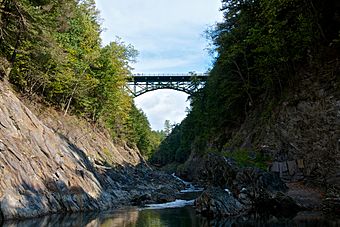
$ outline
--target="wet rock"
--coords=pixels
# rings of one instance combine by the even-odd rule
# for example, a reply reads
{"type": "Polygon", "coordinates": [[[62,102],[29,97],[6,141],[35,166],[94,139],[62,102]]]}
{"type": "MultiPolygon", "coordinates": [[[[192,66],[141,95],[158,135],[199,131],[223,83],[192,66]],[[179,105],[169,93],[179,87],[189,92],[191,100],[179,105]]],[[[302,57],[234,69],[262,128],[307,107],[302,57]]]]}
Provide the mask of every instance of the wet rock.
{"type": "Polygon", "coordinates": [[[200,197],[195,200],[196,211],[204,216],[211,217],[219,217],[236,216],[241,214],[245,212],[245,207],[234,197],[229,193],[219,187],[211,187],[203,192],[200,197]]]}
{"type": "Polygon", "coordinates": [[[215,186],[213,191],[212,189],[205,191],[197,201],[199,212],[218,216],[224,213],[223,215],[234,215],[239,211],[238,208],[242,210],[248,210],[252,209],[259,210],[270,210],[271,212],[278,213],[282,212],[284,215],[297,212],[295,211],[301,208],[288,196],[282,193],[287,191],[288,187],[286,185],[280,178],[278,173],[264,171],[254,167],[240,168],[236,166],[236,164],[220,155],[210,154],[206,156],[205,169],[205,174],[201,177],[205,177],[206,184],[210,186],[215,186]],[[219,190],[217,186],[230,189],[231,193],[229,196],[227,192],[219,190]],[[235,204],[230,206],[230,210],[226,209],[223,204],[235,204]],[[223,199],[217,199],[217,197],[221,198],[223,199]],[[236,206],[237,209],[233,210],[236,206]],[[241,204],[239,208],[238,204],[241,204]]]}
{"type": "Polygon", "coordinates": [[[243,188],[242,189],[238,196],[238,200],[245,206],[250,209],[253,206],[254,202],[251,197],[249,191],[248,193],[247,189],[243,188]]]}
{"type": "Polygon", "coordinates": [[[340,197],[338,196],[331,196],[333,197],[328,197],[323,200],[322,204],[322,208],[323,212],[330,215],[334,215],[340,217],[340,197]]]}
{"type": "Polygon", "coordinates": [[[233,191],[237,196],[239,200],[245,207],[254,209],[261,212],[268,212],[275,215],[279,214],[284,216],[288,216],[297,212],[300,208],[294,200],[290,197],[284,193],[288,188],[285,184],[279,177],[276,173],[268,172],[255,168],[250,167],[239,170],[233,183],[233,191]]]}
{"type": "Polygon", "coordinates": [[[193,152],[189,159],[184,165],[177,169],[176,175],[187,181],[198,183],[200,185],[207,185],[224,187],[226,184],[230,184],[234,178],[238,169],[235,164],[223,156],[214,153],[210,153],[205,155],[200,155],[193,152]]]}
{"type": "Polygon", "coordinates": [[[301,209],[293,199],[287,195],[281,192],[277,192],[275,195],[271,196],[267,194],[263,193],[257,199],[256,197],[255,206],[255,210],[258,212],[271,214],[276,216],[277,217],[294,217],[297,213],[301,209]]]}
{"type": "Polygon", "coordinates": [[[294,199],[298,206],[300,206],[302,210],[320,210],[323,196],[323,192],[317,188],[309,186],[305,184],[296,182],[297,183],[288,183],[287,185],[289,188],[288,192],[287,190],[287,195],[294,199]]]}
{"type": "Polygon", "coordinates": [[[141,194],[143,195],[138,195],[134,196],[131,200],[131,204],[135,206],[143,206],[148,202],[152,201],[152,198],[150,194],[141,194]]]}
{"type": "Polygon", "coordinates": [[[172,202],[176,200],[175,196],[170,194],[164,194],[158,193],[160,194],[157,194],[153,197],[156,204],[157,203],[163,203],[172,202]]]}
{"type": "Polygon", "coordinates": [[[175,201],[176,197],[175,196],[178,191],[176,187],[171,187],[171,185],[165,185],[158,189],[157,189],[153,196],[155,203],[163,203],[175,201]]]}

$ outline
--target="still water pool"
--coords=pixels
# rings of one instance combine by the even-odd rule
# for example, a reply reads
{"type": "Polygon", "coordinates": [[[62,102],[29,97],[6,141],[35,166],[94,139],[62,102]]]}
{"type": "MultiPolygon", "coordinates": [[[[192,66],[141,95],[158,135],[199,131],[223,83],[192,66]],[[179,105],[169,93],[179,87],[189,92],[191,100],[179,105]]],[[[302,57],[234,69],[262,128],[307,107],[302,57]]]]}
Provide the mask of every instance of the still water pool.
{"type": "Polygon", "coordinates": [[[299,213],[297,216],[290,218],[278,218],[271,216],[258,216],[254,215],[245,217],[233,218],[222,220],[210,220],[196,215],[192,206],[183,207],[160,209],[142,209],[130,208],[112,212],[100,213],[88,213],[64,215],[53,215],[40,218],[11,222],[7,222],[2,225],[5,227],[38,227],[42,226],[55,227],[76,227],[80,226],[93,227],[156,227],[160,226],[169,227],[194,227],[223,226],[276,226],[282,227],[295,226],[336,227],[340,226],[340,219],[330,218],[323,217],[320,213],[306,212],[299,213]]]}

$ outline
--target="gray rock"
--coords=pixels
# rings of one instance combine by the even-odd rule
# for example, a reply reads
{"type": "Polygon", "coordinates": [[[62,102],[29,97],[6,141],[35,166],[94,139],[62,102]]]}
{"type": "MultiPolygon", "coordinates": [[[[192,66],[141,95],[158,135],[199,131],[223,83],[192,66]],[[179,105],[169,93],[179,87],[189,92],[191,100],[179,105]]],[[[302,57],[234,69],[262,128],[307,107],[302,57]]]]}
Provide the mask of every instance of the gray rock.
{"type": "Polygon", "coordinates": [[[7,219],[34,217],[57,212],[73,212],[110,209],[125,204],[129,204],[135,195],[152,195],[158,188],[163,188],[159,195],[159,200],[165,201],[171,199],[168,195],[175,195],[181,186],[172,176],[154,172],[144,164],[144,160],[138,150],[132,149],[125,145],[114,144],[109,134],[74,116],[64,116],[51,108],[47,108],[36,103],[28,108],[17,98],[10,88],[0,82],[0,191],[0,215],[7,219]],[[174,185],[165,189],[164,185],[174,185]],[[33,113],[35,108],[40,109],[33,113]]]}
{"type": "Polygon", "coordinates": [[[245,189],[247,193],[253,201],[263,193],[272,194],[279,191],[286,191],[287,187],[283,181],[279,177],[277,174],[278,173],[268,172],[252,167],[247,167],[249,168],[244,168],[239,170],[233,182],[232,189],[235,194],[239,194],[243,190],[245,189]]]}
{"type": "Polygon", "coordinates": [[[5,148],[6,148],[4,143],[0,140],[0,152],[5,150],[5,148]]]}
{"type": "Polygon", "coordinates": [[[196,211],[204,216],[211,217],[220,217],[235,216],[243,214],[245,211],[245,207],[234,197],[229,193],[222,189],[218,187],[211,187],[203,192],[200,197],[195,200],[195,205],[196,211]]]}
{"type": "Polygon", "coordinates": [[[209,153],[205,162],[205,169],[206,171],[205,180],[209,185],[223,187],[226,185],[230,185],[235,177],[238,170],[238,169],[235,164],[230,161],[232,160],[229,160],[221,155],[218,155],[213,153],[209,153]]]}
{"type": "Polygon", "coordinates": [[[322,204],[322,208],[323,212],[329,215],[334,215],[340,217],[340,196],[331,196],[333,197],[328,197],[323,200],[322,204]]]}
{"type": "Polygon", "coordinates": [[[132,205],[138,206],[142,206],[148,202],[146,201],[151,201],[152,199],[151,195],[149,194],[144,194],[140,195],[136,195],[134,198],[133,197],[131,201],[132,205]]]}

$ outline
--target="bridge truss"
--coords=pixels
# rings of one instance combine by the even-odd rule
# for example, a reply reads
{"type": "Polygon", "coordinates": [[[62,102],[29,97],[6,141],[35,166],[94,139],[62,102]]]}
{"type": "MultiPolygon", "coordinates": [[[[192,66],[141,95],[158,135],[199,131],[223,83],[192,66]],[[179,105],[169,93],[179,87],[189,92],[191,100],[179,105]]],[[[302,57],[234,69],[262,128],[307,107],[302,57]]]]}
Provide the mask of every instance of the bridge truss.
{"type": "Polygon", "coordinates": [[[181,73],[183,74],[133,74],[130,78],[128,84],[128,88],[132,95],[136,97],[151,91],[162,89],[171,89],[179,91],[184,92],[190,95],[196,91],[200,88],[204,86],[208,76],[208,74],[181,73]]]}

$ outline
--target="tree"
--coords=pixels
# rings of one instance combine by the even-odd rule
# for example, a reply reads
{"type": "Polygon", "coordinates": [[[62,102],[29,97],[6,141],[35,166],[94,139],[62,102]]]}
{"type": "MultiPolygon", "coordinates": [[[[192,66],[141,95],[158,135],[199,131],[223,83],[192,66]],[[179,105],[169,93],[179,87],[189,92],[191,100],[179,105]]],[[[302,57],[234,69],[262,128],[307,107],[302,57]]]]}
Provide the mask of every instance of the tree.
{"type": "Polygon", "coordinates": [[[190,152],[203,153],[213,151],[220,151],[233,137],[233,132],[238,130],[252,111],[260,106],[266,106],[279,101],[284,93],[296,79],[300,68],[316,66],[335,58],[339,55],[340,49],[337,41],[339,37],[340,21],[337,16],[340,12],[340,5],[334,0],[323,1],[319,0],[256,0],[222,0],[222,9],[224,20],[207,32],[213,43],[213,52],[216,56],[215,60],[205,87],[191,96],[191,108],[187,116],[178,129],[174,130],[162,143],[159,150],[155,154],[155,160],[161,160],[164,165],[175,160],[183,162],[190,152]]]}
{"type": "Polygon", "coordinates": [[[171,131],[172,131],[172,127],[170,121],[171,120],[165,120],[164,125],[164,132],[166,136],[170,135],[171,131]]]}
{"type": "Polygon", "coordinates": [[[124,88],[131,70],[130,63],[134,61],[138,53],[131,45],[127,45],[120,38],[106,46],[102,47],[100,36],[101,29],[99,19],[99,14],[96,9],[94,0],[63,0],[59,1],[45,0],[0,0],[0,77],[5,77],[16,86],[17,90],[30,97],[38,95],[46,102],[62,110],[65,114],[76,114],[109,129],[113,139],[126,142],[133,146],[137,145],[144,155],[149,155],[161,141],[157,133],[152,132],[146,117],[143,113],[135,108],[132,97],[128,94],[124,88]]]}

